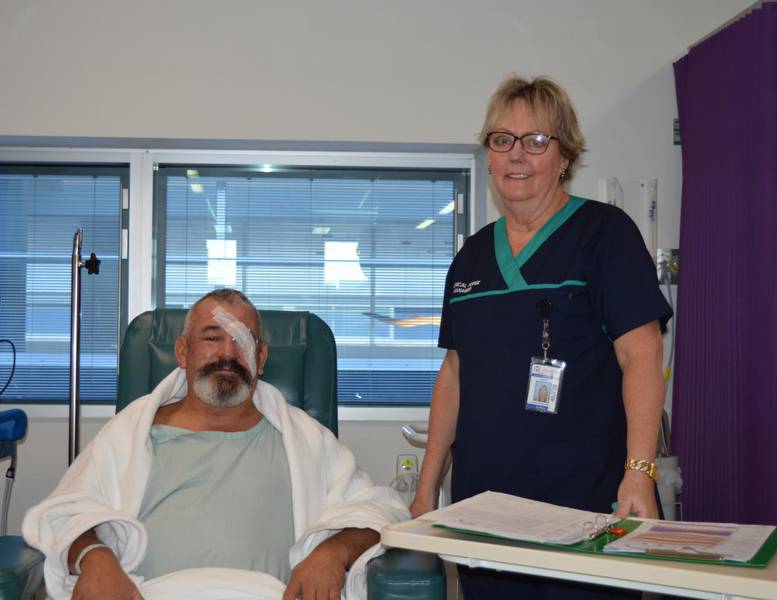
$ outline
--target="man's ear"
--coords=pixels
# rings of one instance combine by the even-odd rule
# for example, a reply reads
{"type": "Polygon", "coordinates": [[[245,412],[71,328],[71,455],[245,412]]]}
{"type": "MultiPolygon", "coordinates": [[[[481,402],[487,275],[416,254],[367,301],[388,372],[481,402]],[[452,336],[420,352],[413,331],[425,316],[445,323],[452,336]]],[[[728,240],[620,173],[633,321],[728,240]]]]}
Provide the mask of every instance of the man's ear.
{"type": "Polygon", "coordinates": [[[257,375],[263,375],[264,371],[264,367],[268,358],[269,352],[267,343],[260,342],[260,347],[257,353],[256,360],[257,358],[257,375]]]}
{"type": "Polygon", "coordinates": [[[188,341],[184,336],[179,336],[176,340],[174,347],[175,353],[176,358],[179,366],[183,369],[187,369],[188,341]]]}

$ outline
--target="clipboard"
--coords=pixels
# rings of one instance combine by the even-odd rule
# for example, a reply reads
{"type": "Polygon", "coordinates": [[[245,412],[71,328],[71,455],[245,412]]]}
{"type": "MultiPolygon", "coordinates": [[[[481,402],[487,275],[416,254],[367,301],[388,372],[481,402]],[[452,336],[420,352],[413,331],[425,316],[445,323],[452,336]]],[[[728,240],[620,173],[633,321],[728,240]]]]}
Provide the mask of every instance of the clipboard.
{"type": "MultiPolygon", "coordinates": [[[[627,557],[645,559],[720,565],[736,567],[761,568],[767,567],[772,558],[777,552],[777,527],[770,535],[751,559],[745,562],[695,557],[697,556],[680,556],[676,554],[649,554],[632,552],[605,553],[603,547],[609,543],[615,541],[621,537],[610,533],[604,533],[594,539],[570,545],[524,541],[472,530],[460,529],[437,524],[433,526],[447,530],[474,536],[511,541],[538,547],[551,547],[558,550],[608,556],[627,557]]],[[[612,526],[624,529],[630,532],[637,528],[642,522],[630,519],[625,519],[617,522],[612,526]]]]}

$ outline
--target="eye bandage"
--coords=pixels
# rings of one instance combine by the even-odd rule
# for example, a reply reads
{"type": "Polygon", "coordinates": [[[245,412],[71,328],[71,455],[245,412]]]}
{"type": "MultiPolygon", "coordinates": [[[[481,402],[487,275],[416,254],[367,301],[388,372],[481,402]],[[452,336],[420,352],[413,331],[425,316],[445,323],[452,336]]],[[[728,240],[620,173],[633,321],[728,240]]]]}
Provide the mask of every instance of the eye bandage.
{"type": "Polygon", "coordinates": [[[220,306],[216,306],[212,312],[214,320],[231,336],[243,353],[248,363],[252,378],[256,377],[257,368],[255,356],[257,343],[247,326],[220,306]]]}

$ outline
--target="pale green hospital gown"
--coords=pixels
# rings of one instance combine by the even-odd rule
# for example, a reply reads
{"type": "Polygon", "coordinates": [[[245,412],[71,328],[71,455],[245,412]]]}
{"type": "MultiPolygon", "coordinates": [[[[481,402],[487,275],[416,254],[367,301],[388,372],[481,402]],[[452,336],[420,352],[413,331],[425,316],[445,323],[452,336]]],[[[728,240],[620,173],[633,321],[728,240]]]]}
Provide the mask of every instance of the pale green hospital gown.
{"type": "Polygon", "coordinates": [[[281,433],[263,418],[255,427],[243,432],[195,432],[164,425],[152,425],[150,436],[153,444],[152,467],[139,515],[148,532],[149,540],[147,553],[137,572],[148,579],[183,569],[201,567],[227,567],[265,572],[287,583],[290,575],[289,550],[294,542],[290,474],[281,433]]]}

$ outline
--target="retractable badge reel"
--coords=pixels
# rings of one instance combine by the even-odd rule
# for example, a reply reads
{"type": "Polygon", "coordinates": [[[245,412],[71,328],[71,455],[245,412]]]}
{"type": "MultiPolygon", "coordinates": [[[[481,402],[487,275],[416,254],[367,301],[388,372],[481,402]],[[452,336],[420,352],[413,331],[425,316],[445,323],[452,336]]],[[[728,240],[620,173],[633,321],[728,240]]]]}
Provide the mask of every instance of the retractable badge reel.
{"type": "Polygon", "coordinates": [[[558,413],[562,381],[566,365],[565,361],[551,358],[549,354],[550,348],[550,318],[552,311],[552,303],[548,298],[537,301],[537,310],[542,320],[542,331],[541,346],[543,353],[543,357],[532,357],[530,361],[530,369],[526,403],[526,410],[555,414],[558,413]]]}

